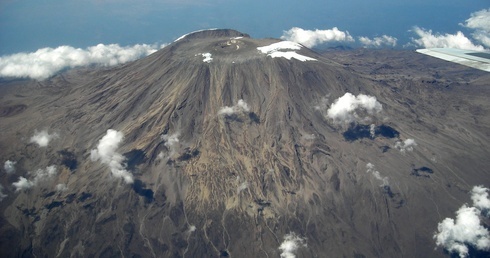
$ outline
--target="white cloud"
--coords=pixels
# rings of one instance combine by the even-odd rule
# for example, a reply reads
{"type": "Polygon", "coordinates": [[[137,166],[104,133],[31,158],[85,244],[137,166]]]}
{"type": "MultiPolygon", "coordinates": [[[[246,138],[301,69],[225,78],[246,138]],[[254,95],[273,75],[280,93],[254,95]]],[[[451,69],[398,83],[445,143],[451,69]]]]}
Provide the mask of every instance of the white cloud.
{"type": "Polygon", "coordinates": [[[18,181],[13,183],[12,185],[16,188],[16,191],[26,190],[29,189],[34,186],[34,185],[33,181],[29,180],[28,180],[24,177],[20,176],[22,177],[19,177],[18,181]]]}
{"type": "Polygon", "coordinates": [[[46,129],[39,132],[36,130],[34,134],[30,139],[30,143],[35,143],[39,145],[39,147],[47,147],[50,141],[58,137],[58,135],[57,133],[49,134],[46,129]]]}
{"type": "Polygon", "coordinates": [[[372,138],[374,139],[376,135],[376,130],[375,132],[376,127],[375,124],[371,124],[370,127],[370,134],[371,138],[372,138]]]}
{"type": "Polygon", "coordinates": [[[327,116],[332,119],[337,123],[348,123],[368,119],[370,115],[375,115],[382,111],[382,106],[376,99],[376,97],[362,94],[355,96],[350,93],[345,93],[343,96],[338,98],[334,102],[327,111],[327,116]],[[360,116],[360,111],[368,114],[360,116]]]}
{"type": "Polygon", "coordinates": [[[15,172],[15,164],[18,162],[14,161],[7,160],[6,162],[5,160],[4,166],[4,170],[5,170],[7,174],[11,174],[15,172]]]}
{"type": "Polygon", "coordinates": [[[58,191],[60,192],[68,190],[67,186],[65,185],[67,184],[61,183],[59,184],[57,184],[55,188],[57,192],[58,191]]]}
{"type": "Polygon", "coordinates": [[[294,27],[289,30],[283,32],[281,39],[287,40],[299,43],[305,46],[310,48],[315,46],[329,42],[350,42],[354,41],[353,37],[349,33],[348,31],[340,31],[336,26],[331,29],[323,30],[314,29],[316,30],[306,30],[298,27],[294,27]]]}
{"type": "Polygon", "coordinates": [[[483,211],[485,210],[489,210],[490,208],[490,200],[488,194],[489,189],[482,186],[474,186],[471,193],[471,198],[475,207],[483,211]]]}
{"type": "Polygon", "coordinates": [[[8,194],[7,196],[4,192],[3,194],[4,187],[3,189],[3,185],[0,184],[0,202],[5,198],[8,196],[8,194]]]}
{"type": "Polygon", "coordinates": [[[381,182],[381,183],[380,187],[384,187],[389,186],[388,178],[386,177],[382,177],[380,173],[376,170],[374,165],[372,163],[368,163],[366,166],[367,170],[366,172],[368,173],[372,173],[375,178],[379,181],[381,182]]]}
{"type": "Polygon", "coordinates": [[[414,139],[409,139],[411,138],[407,139],[403,142],[399,141],[396,142],[394,147],[398,149],[400,152],[404,153],[407,151],[413,151],[413,148],[418,145],[417,144],[414,139]]]}
{"type": "Polygon", "coordinates": [[[12,185],[16,188],[16,191],[26,190],[31,188],[43,181],[47,180],[53,177],[57,174],[57,169],[55,165],[50,165],[52,166],[49,166],[44,169],[39,169],[34,172],[29,172],[34,176],[30,180],[24,177],[19,177],[18,181],[13,183],[12,185]]]}
{"type": "Polygon", "coordinates": [[[301,139],[308,141],[311,141],[316,139],[316,135],[314,134],[305,134],[301,136],[301,139]]]}
{"type": "Polygon", "coordinates": [[[479,41],[479,42],[487,47],[490,47],[490,9],[485,9],[478,11],[471,14],[469,19],[466,20],[464,24],[460,24],[468,28],[475,30],[472,34],[473,38],[479,41]]]}
{"type": "Polygon", "coordinates": [[[483,46],[473,44],[460,30],[455,34],[443,34],[445,35],[437,34],[433,34],[431,30],[426,30],[422,28],[415,26],[412,31],[420,38],[412,38],[412,42],[421,47],[428,48],[451,48],[471,50],[481,51],[485,50],[483,46]]]}
{"type": "Polygon", "coordinates": [[[85,49],[76,48],[69,46],[62,46],[55,48],[43,48],[31,53],[19,53],[0,57],[0,77],[11,77],[30,78],[40,80],[47,79],[63,69],[91,65],[111,66],[132,61],[155,52],[160,46],[155,45],[139,44],[132,46],[122,47],[117,44],[111,44],[107,45],[99,44],[98,45],[89,47],[85,49]]]}
{"type": "Polygon", "coordinates": [[[123,133],[117,131],[112,129],[108,129],[106,134],[100,140],[98,145],[96,149],[91,150],[91,160],[94,161],[100,160],[104,164],[108,165],[110,169],[113,176],[117,178],[122,178],[125,182],[129,184],[133,183],[133,176],[130,172],[126,170],[123,163],[124,159],[123,155],[117,152],[117,150],[124,138],[123,133]]]}
{"type": "Polygon", "coordinates": [[[456,220],[450,218],[446,218],[438,224],[438,229],[434,236],[437,246],[441,246],[451,253],[457,253],[461,257],[467,257],[469,250],[468,245],[470,245],[476,249],[482,251],[490,251],[490,233],[485,227],[481,225],[480,216],[482,216],[482,209],[488,209],[490,205],[490,201],[488,198],[488,189],[481,186],[475,186],[472,190],[473,207],[468,207],[467,205],[463,205],[456,213],[456,220]]]}
{"type": "Polygon", "coordinates": [[[480,223],[479,214],[480,216],[480,212],[477,208],[464,205],[456,212],[457,215],[455,220],[451,218],[447,218],[438,224],[438,232],[434,236],[437,246],[443,246],[448,252],[456,252],[462,257],[466,257],[468,254],[468,249],[467,244],[474,246],[477,250],[489,250],[490,246],[490,236],[488,230],[483,227],[480,223]]]}
{"type": "Polygon", "coordinates": [[[314,106],[315,109],[320,111],[327,110],[329,106],[329,96],[331,95],[326,95],[321,98],[318,104],[314,106]]]}
{"type": "MultiPolygon", "coordinates": [[[[175,133],[170,135],[166,134],[162,135],[161,138],[161,139],[165,141],[165,143],[164,145],[168,148],[170,152],[169,155],[170,157],[174,155],[176,153],[177,149],[179,146],[179,139],[180,133],[178,132],[175,133]]],[[[165,154],[161,153],[161,157],[159,153],[159,158],[163,158],[165,154]]]]}
{"type": "Polygon", "coordinates": [[[306,240],[303,238],[297,235],[293,232],[289,233],[284,236],[284,240],[279,247],[279,248],[282,252],[280,255],[281,258],[294,258],[296,257],[295,253],[298,248],[302,247],[306,247],[306,240]]]}
{"type": "Polygon", "coordinates": [[[362,37],[362,36],[358,38],[361,43],[366,47],[372,47],[377,48],[385,46],[391,47],[395,47],[397,43],[397,38],[390,36],[386,35],[382,35],[382,36],[371,39],[367,37],[362,37]]]}
{"type": "Polygon", "coordinates": [[[203,52],[202,57],[204,57],[203,62],[210,63],[211,63],[212,59],[213,61],[212,54],[210,53],[204,53],[203,52]]]}
{"type": "Polygon", "coordinates": [[[218,115],[226,116],[230,116],[237,113],[245,113],[250,111],[250,109],[247,103],[242,99],[240,99],[237,103],[237,104],[231,107],[226,106],[221,108],[218,112],[218,115]]]}

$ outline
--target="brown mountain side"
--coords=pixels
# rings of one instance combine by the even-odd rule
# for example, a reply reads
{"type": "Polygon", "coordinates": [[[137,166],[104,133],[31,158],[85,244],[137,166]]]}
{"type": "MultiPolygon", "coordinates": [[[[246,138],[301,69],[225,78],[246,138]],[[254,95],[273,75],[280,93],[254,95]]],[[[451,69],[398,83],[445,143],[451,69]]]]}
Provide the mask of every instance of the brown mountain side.
{"type": "Polygon", "coordinates": [[[488,178],[490,130],[488,88],[482,73],[467,74],[463,67],[441,65],[443,70],[429,67],[441,64],[413,53],[356,51],[318,53],[306,48],[282,50],[317,59],[311,62],[270,56],[257,49],[280,41],[272,39],[257,40],[233,30],[211,30],[190,34],[148,57],[116,68],[72,70],[41,82],[25,81],[3,81],[1,88],[0,136],[1,160],[16,160],[16,173],[0,176],[8,196],[0,204],[2,214],[0,247],[5,256],[142,257],[279,257],[284,236],[292,232],[305,239],[306,244],[295,251],[298,257],[428,257],[444,256],[443,252],[435,247],[433,236],[439,221],[452,215],[464,203],[469,201],[468,191],[476,184],[490,185],[488,178]],[[327,112],[336,99],[348,94],[373,96],[382,107],[382,111],[358,110],[354,123],[335,122],[327,112]],[[124,140],[114,150],[123,156],[121,168],[117,156],[109,156],[110,162],[104,163],[104,149],[97,149],[109,128],[124,134],[124,140]],[[57,165],[57,175],[27,189],[15,192],[14,184],[20,175],[34,181],[36,170],[57,165]],[[57,134],[45,148],[29,141],[32,135],[44,129],[57,134]],[[417,141],[412,151],[397,149],[396,144],[409,139],[417,141]],[[134,182],[128,183],[112,175],[127,170],[134,182]],[[66,190],[54,190],[58,184],[66,184],[66,190]]]}

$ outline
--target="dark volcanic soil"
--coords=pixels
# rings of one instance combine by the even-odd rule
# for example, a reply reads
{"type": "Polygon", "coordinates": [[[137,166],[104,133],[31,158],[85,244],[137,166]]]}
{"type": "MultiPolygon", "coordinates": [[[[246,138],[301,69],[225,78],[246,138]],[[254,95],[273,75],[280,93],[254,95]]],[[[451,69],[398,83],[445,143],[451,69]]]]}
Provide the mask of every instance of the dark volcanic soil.
{"type": "Polygon", "coordinates": [[[17,161],[15,174],[0,173],[0,182],[8,196],[0,202],[0,257],[279,257],[284,236],[292,232],[304,238],[307,245],[295,251],[298,257],[445,257],[443,250],[435,248],[434,236],[438,222],[453,215],[462,204],[470,202],[469,192],[474,185],[490,186],[488,171],[490,164],[490,74],[406,51],[356,50],[318,53],[305,48],[294,51],[317,61],[305,61],[267,56],[256,49],[278,41],[273,39],[256,40],[233,30],[216,30],[192,34],[143,59],[113,68],[71,70],[41,82],[22,80],[0,82],[0,161],[17,161]],[[337,124],[326,116],[328,106],[347,92],[374,96],[383,106],[382,114],[369,123],[337,124]],[[116,150],[125,158],[124,165],[134,178],[132,185],[112,176],[109,167],[89,157],[109,128],[124,133],[124,141],[116,150]],[[15,191],[13,184],[20,175],[32,180],[32,172],[50,165],[57,165],[57,176],[39,182],[28,190],[15,191]],[[58,134],[46,148],[28,141],[37,129],[58,134]],[[412,151],[400,152],[395,143],[413,138],[417,144],[412,151]],[[222,108],[235,106],[242,98],[250,109],[237,109],[231,115],[221,115],[222,108]],[[385,186],[366,169],[369,162],[390,184],[385,186]],[[162,135],[179,137],[173,145],[162,135]],[[203,62],[205,52],[212,55],[212,62],[203,62]],[[55,190],[57,184],[66,184],[67,190],[55,190]],[[370,134],[370,123],[375,125],[374,135],[370,134]]]}

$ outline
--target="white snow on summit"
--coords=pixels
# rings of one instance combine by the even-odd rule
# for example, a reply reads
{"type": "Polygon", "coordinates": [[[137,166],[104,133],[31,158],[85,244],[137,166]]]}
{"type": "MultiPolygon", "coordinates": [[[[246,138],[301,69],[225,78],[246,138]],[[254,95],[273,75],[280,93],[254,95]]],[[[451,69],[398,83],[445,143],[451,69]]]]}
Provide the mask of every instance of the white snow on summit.
{"type": "Polygon", "coordinates": [[[271,58],[279,57],[283,57],[289,60],[292,58],[296,59],[300,61],[316,61],[316,59],[302,55],[299,54],[293,51],[289,51],[287,52],[274,52],[268,55],[269,56],[273,57],[271,58]]]}
{"type": "Polygon", "coordinates": [[[217,28],[213,28],[209,29],[205,29],[193,31],[189,33],[183,35],[176,39],[174,42],[176,42],[182,39],[191,34],[204,31],[211,31],[219,29],[217,28]]]}
{"type": "Polygon", "coordinates": [[[299,50],[301,49],[301,45],[297,43],[289,41],[282,41],[280,42],[274,43],[268,46],[260,47],[256,48],[260,51],[265,54],[270,54],[277,51],[286,50],[299,50]]]}
{"type": "Polygon", "coordinates": [[[259,51],[273,58],[277,57],[281,57],[285,58],[289,60],[292,58],[296,59],[300,61],[316,61],[316,59],[302,55],[299,54],[293,51],[283,51],[286,50],[300,50],[302,46],[299,44],[294,42],[288,41],[282,41],[280,42],[274,43],[270,45],[256,48],[259,50],[259,51]]]}

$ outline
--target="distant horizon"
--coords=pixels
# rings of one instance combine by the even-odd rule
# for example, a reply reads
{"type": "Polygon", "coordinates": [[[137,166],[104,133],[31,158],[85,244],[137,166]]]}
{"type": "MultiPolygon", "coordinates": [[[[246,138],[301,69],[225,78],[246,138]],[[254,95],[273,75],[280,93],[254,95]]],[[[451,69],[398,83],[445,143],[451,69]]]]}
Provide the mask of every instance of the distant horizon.
{"type": "Polygon", "coordinates": [[[368,3],[347,0],[342,3],[326,2],[311,0],[299,4],[290,0],[266,3],[251,1],[241,4],[234,1],[214,0],[195,1],[155,0],[142,0],[135,3],[129,0],[110,0],[70,1],[52,0],[47,3],[31,0],[11,0],[0,3],[0,78],[21,74],[43,74],[45,70],[61,69],[89,65],[111,66],[134,60],[150,54],[173,42],[176,38],[193,31],[212,28],[233,29],[248,34],[254,38],[276,38],[295,42],[314,49],[333,47],[408,49],[443,47],[482,51],[490,51],[490,9],[487,1],[479,0],[468,3],[457,0],[435,0],[430,3],[417,0],[406,4],[396,3],[386,0],[374,0],[368,3]]]}
{"type": "Polygon", "coordinates": [[[385,36],[397,39],[396,45],[387,47],[403,48],[421,36],[413,30],[419,28],[435,36],[456,35],[459,31],[475,45],[483,43],[472,37],[472,34],[485,32],[485,36],[489,37],[490,11],[484,12],[479,16],[485,24],[477,28],[468,26],[467,21],[472,15],[489,7],[487,0],[477,0],[469,2],[462,2],[458,0],[435,0],[429,3],[418,0],[407,3],[400,3],[384,0],[376,0],[360,3],[354,0],[347,0],[341,3],[330,1],[309,0],[299,3],[288,0],[280,2],[273,1],[269,2],[250,1],[242,3],[236,1],[208,0],[199,1],[191,0],[182,1],[168,0],[141,0],[136,3],[129,0],[93,0],[85,1],[77,0],[69,1],[53,0],[48,2],[10,0],[0,3],[0,57],[22,52],[31,52],[48,47],[69,46],[82,49],[100,44],[118,44],[123,47],[138,44],[167,44],[184,34],[197,30],[211,28],[234,29],[250,35],[254,38],[279,38],[294,27],[308,31],[337,29],[343,32],[348,32],[353,38],[354,42],[330,42],[334,45],[345,45],[362,46],[361,37],[371,40],[385,36]]]}

